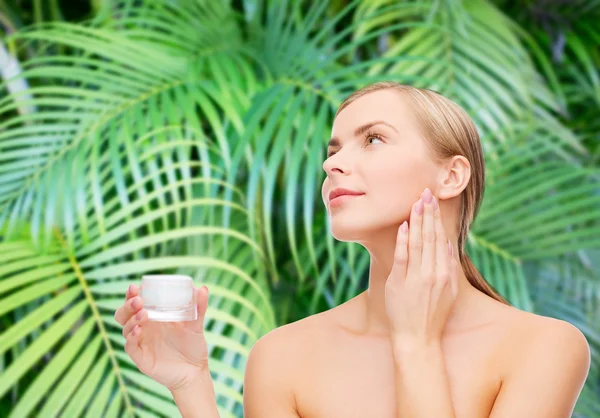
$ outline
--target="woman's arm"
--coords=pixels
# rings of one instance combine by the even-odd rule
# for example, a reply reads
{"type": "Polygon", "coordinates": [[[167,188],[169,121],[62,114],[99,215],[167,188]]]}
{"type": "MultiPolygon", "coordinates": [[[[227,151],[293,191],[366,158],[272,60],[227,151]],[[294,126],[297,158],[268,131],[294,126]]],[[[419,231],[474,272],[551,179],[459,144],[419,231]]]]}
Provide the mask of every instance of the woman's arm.
{"type": "Polygon", "coordinates": [[[171,393],[180,412],[183,418],[219,418],[219,414],[217,408],[213,384],[210,373],[210,369],[206,368],[195,379],[180,387],[171,389],[171,393]]]}
{"type": "MultiPolygon", "coordinates": [[[[298,418],[294,403],[294,397],[291,384],[293,372],[290,368],[297,359],[294,352],[286,348],[294,345],[285,342],[291,339],[289,328],[281,327],[270,332],[259,339],[251,349],[246,366],[243,394],[244,414],[246,418],[260,417],[287,418],[298,418]]],[[[209,368],[205,368],[197,378],[178,388],[170,390],[183,418],[219,418],[212,379],[209,368]]]]}
{"type": "Polygon", "coordinates": [[[397,397],[398,417],[407,418],[455,418],[450,390],[449,382],[446,373],[441,343],[423,344],[410,344],[405,341],[401,343],[394,343],[393,347],[395,371],[394,370],[397,397]]]}

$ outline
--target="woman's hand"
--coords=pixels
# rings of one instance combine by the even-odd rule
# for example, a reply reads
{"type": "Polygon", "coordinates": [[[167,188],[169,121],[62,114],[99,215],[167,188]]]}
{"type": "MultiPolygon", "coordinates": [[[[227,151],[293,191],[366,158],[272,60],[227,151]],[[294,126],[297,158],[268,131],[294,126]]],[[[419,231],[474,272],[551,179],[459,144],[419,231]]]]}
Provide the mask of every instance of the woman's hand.
{"type": "Polygon", "coordinates": [[[444,327],[458,292],[458,265],[452,254],[452,245],[446,237],[443,227],[438,202],[427,187],[417,203],[413,205],[410,217],[410,227],[404,222],[398,231],[393,266],[385,286],[385,295],[386,311],[390,322],[393,346],[423,346],[440,343],[444,327]]]}
{"type": "Polygon", "coordinates": [[[141,372],[173,391],[186,386],[208,369],[208,350],[203,331],[204,319],[208,303],[208,290],[204,285],[201,289],[196,289],[198,316],[197,320],[180,322],[163,322],[149,321],[147,311],[143,309],[143,299],[138,295],[140,288],[132,284],[127,291],[125,303],[115,311],[115,320],[123,326],[123,335],[126,339],[125,350],[141,372]]]}

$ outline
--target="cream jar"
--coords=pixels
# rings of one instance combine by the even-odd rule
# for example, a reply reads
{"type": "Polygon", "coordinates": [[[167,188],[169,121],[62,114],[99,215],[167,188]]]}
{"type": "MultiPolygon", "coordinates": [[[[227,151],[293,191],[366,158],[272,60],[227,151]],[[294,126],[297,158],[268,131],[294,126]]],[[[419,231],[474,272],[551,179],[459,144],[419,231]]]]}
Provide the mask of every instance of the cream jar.
{"type": "Polygon", "coordinates": [[[144,304],[144,308],[148,314],[148,319],[153,321],[170,322],[197,320],[197,305],[196,290],[191,277],[184,275],[166,275],[143,275],[141,283],[141,294],[144,304]]]}

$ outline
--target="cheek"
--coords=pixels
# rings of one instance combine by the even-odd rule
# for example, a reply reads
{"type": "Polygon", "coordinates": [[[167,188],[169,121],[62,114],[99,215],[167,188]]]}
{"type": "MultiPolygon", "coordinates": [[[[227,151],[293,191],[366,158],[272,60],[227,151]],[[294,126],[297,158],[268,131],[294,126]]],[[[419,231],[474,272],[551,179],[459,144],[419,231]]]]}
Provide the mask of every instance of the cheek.
{"type": "Polygon", "coordinates": [[[321,192],[322,199],[324,204],[328,201],[328,197],[324,194],[329,190],[328,185],[329,179],[327,178],[325,178],[322,185],[321,192]]]}
{"type": "Polygon", "coordinates": [[[383,163],[373,170],[369,176],[369,184],[370,202],[378,207],[378,212],[385,215],[388,220],[395,222],[409,219],[413,204],[418,200],[422,190],[421,185],[427,185],[426,174],[423,166],[413,159],[408,159],[402,160],[395,159],[383,163]],[[395,219],[388,219],[391,217],[395,219]]]}

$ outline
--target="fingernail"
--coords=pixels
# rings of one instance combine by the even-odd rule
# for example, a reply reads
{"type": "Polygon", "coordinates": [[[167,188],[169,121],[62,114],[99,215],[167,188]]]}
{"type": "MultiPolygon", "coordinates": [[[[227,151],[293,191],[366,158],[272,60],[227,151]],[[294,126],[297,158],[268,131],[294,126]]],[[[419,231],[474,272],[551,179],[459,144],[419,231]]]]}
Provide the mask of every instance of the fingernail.
{"type": "Polygon", "coordinates": [[[130,295],[132,291],[132,285],[133,287],[132,283],[128,288],[127,291],[127,295],[130,295]]]}
{"type": "Polygon", "coordinates": [[[439,205],[437,200],[434,195],[432,198],[432,203],[434,211],[437,211],[439,207],[439,205]]]}
{"type": "Polygon", "coordinates": [[[139,311],[136,315],[136,319],[138,320],[141,320],[143,315],[143,310],[139,311]]]}
{"type": "Polygon", "coordinates": [[[133,309],[135,309],[139,306],[138,303],[138,299],[136,298],[135,297],[132,301],[131,305],[133,309]]]}
{"type": "Polygon", "coordinates": [[[432,195],[431,190],[428,188],[426,188],[422,195],[424,203],[428,203],[427,204],[431,203],[432,195]]]}
{"type": "Polygon", "coordinates": [[[417,214],[423,214],[424,208],[424,206],[423,199],[419,199],[419,200],[416,206],[415,211],[416,209],[417,214]]]}
{"type": "Polygon", "coordinates": [[[406,221],[404,221],[400,228],[402,233],[406,234],[408,231],[408,225],[406,221]]]}

